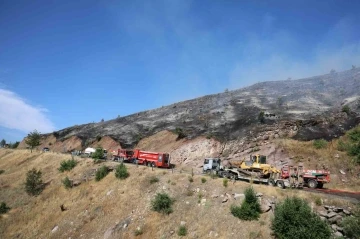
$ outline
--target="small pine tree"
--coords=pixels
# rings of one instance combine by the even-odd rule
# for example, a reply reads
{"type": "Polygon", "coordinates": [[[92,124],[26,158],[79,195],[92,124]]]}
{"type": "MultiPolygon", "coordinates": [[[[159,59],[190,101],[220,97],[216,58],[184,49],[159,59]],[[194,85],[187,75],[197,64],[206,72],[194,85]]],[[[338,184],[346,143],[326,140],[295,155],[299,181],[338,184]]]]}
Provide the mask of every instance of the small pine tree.
{"type": "Polygon", "coordinates": [[[91,157],[96,161],[97,160],[99,160],[103,158],[104,156],[104,152],[102,147],[98,147],[97,149],[96,147],[96,150],[92,155],[91,157]]]}
{"type": "Polygon", "coordinates": [[[258,118],[259,122],[263,124],[264,122],[265,124],[265,113],[262,111],[261,111],[258,116],[258,118]]]}
{"type": "Polygon", "coordinates": [[[95,180],[98,181],[99,181],[105,177],[106,177],[109,172],[108,171],[108,167],[104,165],[96,171],[95,180]]]}
{"type": "Polygon", "coordinates": [[[38,171],[34,168],[27,172],[27,175],[25,185],[25,189],[28,194],[32,196],[36,196],[40,194],[43,190],[44,189],[44,185],[42,179],[42,173],[40,170],[38,171]]]}
{"type": "Polygon", "coordinates": [[[239,208],[239,206],[232,205],[230,209],[232,214],[236,217],[237,217],[243,220],[257,220],[260,216],[261,208],[255,193],[254,188],[250,187],[245,190],[244,195],[245,193],[245,199],[239,208]]]}
{"type": "Polygon", "coordinates": [[[62,179],[62,182],[65,188],[67,189],[72,188],[72,184],[71,180],[67,177],[65,177],[63,181],[62,179]]]}
{"type": "Polygon", "coordinates": [[[0,207],[0,214],[4,214],[8,212],[11,208],[7,206],[5,202],[1,202],[0,207]]]}
{"type": "Polygon", "coordinates": [[[115,173],[115,177],[119,179],[126,179],[129,175],[129,174],[126,167],[122,162],[121,164],[116,167],[115,173]]]}
{"type": "Polygon", "coordinates": [[[310,239],[325,239],[330,238],[331,234],[330,228],[325,222],[321,220],[319,216],[312,212],[310,207],[307,202],[301,199],[296,197],[286,198],[284,202],[280,203],[275,209],[274,218],[271,226],[276,238],[283,239],[291,238],[294,239],[301,239],[305,238],[310,239]]]}
{"type": "Polygon", "coordinates": [[[3,138],[0,142],[0,146],[3,147],[6,145],[6,140],[4,139],[3,138]]]}
{"type": "Polygon", "coordinates": [[[25,142],[30,148],[32,153],[33,148],[39,146],[40,144],[41,137],[40,133],[36,130],[33,130],[35,131],[29,133],[26,138],[25,141],[25,142]]]}
{"type": "Polygon", "coordinates": [[[360,205],[358,205],[358,206],[354,211],[352,216],[345,217],[342,221],[341,225],[342,225],[344,232],[345,235],[349,238],[360,238],[360,205]]]}

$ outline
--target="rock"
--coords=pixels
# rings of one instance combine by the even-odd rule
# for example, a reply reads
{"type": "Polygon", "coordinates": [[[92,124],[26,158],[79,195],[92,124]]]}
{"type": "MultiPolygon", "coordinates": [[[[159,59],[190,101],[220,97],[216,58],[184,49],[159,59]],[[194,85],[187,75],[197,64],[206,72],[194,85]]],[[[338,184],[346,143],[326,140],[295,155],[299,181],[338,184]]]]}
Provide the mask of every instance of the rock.
{"type": "Polygon", "coordinates": [[[59,227],[57,226],[55,226],[52,230],[51,232],[54,233],[57,231],[58,231],[59,227]]]}
{"type": "Polygon", "coordinates": [[[188,201],[185,202],[188,206],[189,202],[188,201]]]}
{"type": "Polygon", "coordinates": [[[324,207],[326,210],[330,209],[330,206],[326,205],[324,205],[324,207]]]}
{"type": "Polygon", "coordinates": [[[123,226],[124,229],[128,226],[125,222],[125,224],[123,226]]]}
{"type": "Polygon", "coordinates": [[[171,230],[170,233],[172,235],[176,232],[173,230],[171,230]]]}
{"type": "Polygon", "coordinates": [[[81,184],[81,180],[75,180],[72,182],[72,186],[75,187],[80,185],[81,184]]]}
{"type": "Polygon", "coordinates": [[[326,221],[326,217],[320,216],[320,218],[322,221],[326,221]]]}
{"type": "Polygon", "coordinates": [[[256,192],[256,197],[262,197],[263,195],[263,193],[259,192],[257,194],[256,192]]]}
{"type": "Polygon", "coordinates": [[[339,170],[340,173],[344,175],[346,174],[343,170],[339,170]]]}
{"type": "Polygon", "coordinates": [[[319,214],[319,215],[323,217],[327,217],[328,213],[325,211],[321,211],[317,213],[319,214]]]}
{"type": "Polygon", "coordinates": [[[186,224],[186,222],[185,221],[181,221],[180,224],[181,226],[185,226],[186,224]]]}
{"type": "Polygon", "coordinates": [[[222,203],[226,203],[228,200],[227,196],[226,198],[225,196],[224,199],[223,198],[222,203]]]}
{"type": "Polygon", "coordinates": [[[215,194],[214,194],[210,197],[214,198],[218,198],[220,196],[215,194]]]}
{"type": "Polygon", "coordinates": [[[326,217],[329,218],[335,217],[337,214],[334,212],[329,212],[326,217]]]}
{"type": "Polygon", "coordinates": [[[343,212],[347,215],[351,215],[351,212],[347,210],[344,209],[343,212]]]}
{"type": "Polygon", "coordinates": [[[233,195],[234,199],[241,197],[245,197],[245,195],[243,194],[234,193],[233,195]]]}
{"type": "Polygon", "coordinates": [[[107,192],[106,195],[108,196],[112,194],[113,190],[111,190],[107,192]]]}
{"type": "Polygon", "coordinates": [[[204,198],[202,200],[201,198],[201,203],[203,206],[206,202],[206,199],[204,198]]]}
{"type": "Polygon", "coordinates": [[[166,186],[163,186],[162,189],[165,190],[166,190],[166,186]]]}
{"type": "Polygon", "coordinates": [[[340,224],[340,223],[342,219],[343,218],[339,215],[337,215],[328,219],[329,223],[334,224],[334,223],[339,224],[340,224]]]}
{"type": "Polygon", "coordinates": [[[341,232],[337,231],[334,233],[335,238],[336,237],[343,237],[343,234],[341,232]]]}
{"type": "Polygon", "coordinates": [[[196,191],[197,193],[200,192],[200,188],[196,188],[196,191]]]}
{"type": "Polygon", "coordinates": [[[337,225],[336,224],[332,224],[331,227],[334,231],[337,231],[337,225]]]}
{"type": "Polygon", "coordinates": [[[338,213],[343,211],[343,208],[336,208],[335,207],[334,212],[338,213]]]}
{"type": "Polygon", "coordinates": [[[339,158],[339,154],[335,154],[334,156],[335,158],[339,158]]]}
{"type": "Polygon", "coordinates": [[[264,213],[270,211],[271,207],[272,209],[272,204],[267,201],[266,201],[262,203],[261,206],[261,211],[264,213]]]}

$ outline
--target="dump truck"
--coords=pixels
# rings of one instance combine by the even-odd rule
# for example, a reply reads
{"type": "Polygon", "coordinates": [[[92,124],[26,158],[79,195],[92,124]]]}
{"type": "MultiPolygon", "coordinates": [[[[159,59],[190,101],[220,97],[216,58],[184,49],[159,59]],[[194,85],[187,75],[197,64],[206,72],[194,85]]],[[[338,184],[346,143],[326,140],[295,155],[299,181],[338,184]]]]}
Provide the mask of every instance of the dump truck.
{"type": "Polygon", "coordinates": [[[154,167],[169,168],[170,166],[170,156],[168,153],[158,152],[143,151],[138,149],[131,150],[127,149],[118,149],[117,153],[113,155],[113,160],[122,162],[126,162],[145,165],[150,167],[154,167]]]}

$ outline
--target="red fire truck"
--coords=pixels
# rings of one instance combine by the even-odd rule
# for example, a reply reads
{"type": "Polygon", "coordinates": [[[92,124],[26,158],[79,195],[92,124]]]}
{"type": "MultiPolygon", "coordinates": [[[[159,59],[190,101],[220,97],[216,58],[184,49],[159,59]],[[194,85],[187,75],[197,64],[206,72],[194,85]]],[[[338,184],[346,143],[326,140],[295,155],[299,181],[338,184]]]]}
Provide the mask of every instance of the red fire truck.
{"type": "Polygon", "coordinates": [[[117,161],[135,163],[146,165],[146,166],[157,167],[169,168],[170,166],[170,158],[168,153],[154,152],[144,151],[137,149],[133,150],[123,149],[118,149],[118,153],[113,155],[113,160],[117,161]]]}
{"type": "MultiPolygon", "coordinates": [[[[330,182],[330,171],[326,170],[319,170],[305,169],[301,169],[301,174],[305,185],[311,188],[323,188],[323,185],[330,182]]],[[[281,170],[281,177],[282,179],[286,179],[290,178],[290,166],[283,166],[281,170]]],[[[294,168],[294,173],[296,174],[299,168],[295,167],[294,168]]]]}

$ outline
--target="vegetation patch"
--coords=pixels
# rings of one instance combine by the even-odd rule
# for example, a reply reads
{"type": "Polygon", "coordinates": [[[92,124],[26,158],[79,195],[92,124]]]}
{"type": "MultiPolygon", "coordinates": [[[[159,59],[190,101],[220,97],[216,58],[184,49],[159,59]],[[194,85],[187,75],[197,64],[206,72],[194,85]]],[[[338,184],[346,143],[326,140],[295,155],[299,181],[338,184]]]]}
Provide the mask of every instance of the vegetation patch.
{"type": "Polygon", "coordinates": [[[317,149],[321,149],[327,147],[328,142],[326,140],[322,139],[317,139],[319,140],[314,140],[313,142],[313,146],[317,149]]]}
{"type": "Polygon", "coordinates": [[[32,196],[36,196],[40,194],[43,190],[44,189],[44,185],[42,179],[42,172],[33,168],[27,172],[25,185],[25,189],[28,194],[32,196]]]}
{"type": "Polygon", "coordinates": [[[126,167],[122,162],[121,164],[116,167],[115,172],[115,177],[119,179],[125,179],[130,176],[129,175],[129,174],[126,167]]]}
{"type": "Polygon", "coordinates": [[[66,189],[72,188],[72,184],[71,180],[67,177],[65,177],[62,181],[63,184],[66,189]]]}
{"type": "Polygon", "coordinates": [[[223,186],[226,187],[228,186],[228,180],[229,179],[225,178],[223,180],[223,186]]]}
{"type": "Polygon", "coordinates": [[[159,182],[159,178],[155,176],[151,176],[149,180],[150,184],[153,184],[159,182]]]}
{"type": "Polygon", "coordinates": [[[160,213],[165,214],[169,214],[173,212],[172,206],[174,202],[174,201],[168,194],[164,193],[157,193],[155,197],[152,201],[151,203],[152,209],[153,210],[160,213]]]}
{"type": "Polygon", "coordinates": [[[96,172],[95,179],[97,181],[99,181],[108,175],[109,171],[108,173],[108,167],[104,165],[103,166],[99,168],[96,172]]]}
{"type": "Polygon", "coordinates": [[[348,155],[352,157],[352,161],[357,164],[360,164],[360,126],[357,127],[351,130],[346,133],[345,137],[338,141],[338,149],[341,151],[346,151],[348,155]]]}
{"type": "Polygon", "coordinates": [[[202,177],[201,180],[202,183],[206,183],[207,179],[206,181],[206,178],[202,177]]]}
{"type": "Polygon", "coordinates": [[[177,236],[186,236],[187,234],[187,229],[185,225],[181,225],[178,230],[177,234],[179,235],[177,236]]]}
{"type": "Polygon", "coordinates": [[[237,217],[242,220],[258,220],[260,216],[261,208],[258,200],[255,193],[254,188],[250,187],[245,190],[244,195],[245,193],[245,198],[241,205],[241,206],[232,205],[230,209],[231,212],[233,216],[237,217]]]}
{"type": "Polygon", "coordinates": [[[189,176],[188,178],[189,182],[192,182],[190,183],[194,182],[193,177],[189,176]]]}
{"type": "Polygon", "coordinates": [[[283,239],[287,238],[300,239],[304,238],[313,239],[323,239],[330,238],[331,234],[330,228],[325,222],[321,220],[319,216],[314,213],[306,201],[297,197],[293,197],[289,198],[286,198],[284,202],[280,203],[275,209],[274,218],[272,222],[272,229],[276,238],[283,239]]]}
{"type": "Polygon", "coordinates": [[[345,236],[346,236],[349,238],[360,238],[360,207],[359,204],[355,210],[354,209],[353,216],[349,216],[344,218],[341,224],[343,228],[345,236]]]}
{"type": "Polygon", "coordinates": [[[60,163],[60,168],[57,169],[61,172],[67,171],[71,171],[77,164],[77,161],[73,159],[69,159],[71,160],[65,160],[60,163]]]}
{"type": "Polygon", "coordinates": [[[3,174],[5,171],[6,170],[0,170],[0,174],[3,174]]]}
{"type": "Polygon", "coordinates": [[[7,206],[5,202],[1,202],[0,207],[0,214],[4,214],[8,212],[11,208],[7,206]]]}

